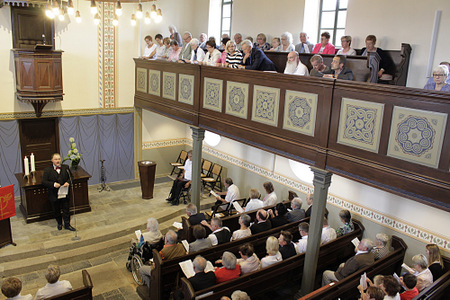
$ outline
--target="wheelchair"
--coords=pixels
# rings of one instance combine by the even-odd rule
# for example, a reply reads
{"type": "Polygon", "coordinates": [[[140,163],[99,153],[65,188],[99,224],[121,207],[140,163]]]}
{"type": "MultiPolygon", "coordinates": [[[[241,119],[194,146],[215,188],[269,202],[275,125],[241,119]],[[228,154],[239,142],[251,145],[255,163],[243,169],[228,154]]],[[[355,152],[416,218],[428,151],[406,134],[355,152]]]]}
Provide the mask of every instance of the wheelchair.
{"type": "Polygon", "coordinates": [[[149,242],[145,242],[139,247],[138,243],[133,243],[131,247],[130,247],[128,259],[126,265],[127,270],[131,272],[134,280],[139,285],[144,285],[144,282],[140,273],[140,268],[145,265],[150,265],[153,258],[153,254],[152,250],[155,249],[158,251],[161,251],[164,245],[164,240],[161,238],[158,243],[150,244],[149,242]]]}

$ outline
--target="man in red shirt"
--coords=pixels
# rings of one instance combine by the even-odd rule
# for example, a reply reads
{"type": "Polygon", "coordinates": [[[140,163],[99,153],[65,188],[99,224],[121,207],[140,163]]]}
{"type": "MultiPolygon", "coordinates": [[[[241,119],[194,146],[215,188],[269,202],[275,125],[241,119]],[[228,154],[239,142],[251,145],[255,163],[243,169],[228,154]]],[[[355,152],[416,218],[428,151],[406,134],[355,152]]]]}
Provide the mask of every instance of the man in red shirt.
{"type": "Polygon", "coordinates": [[[419,292],[416,287],[417,279],[415,275],[410,274],[406,274],[401,278],[401,282],[402,286],[406,289],[406,291],[400,294],[401,300],[410,300],[417,296],[419,292]]]}

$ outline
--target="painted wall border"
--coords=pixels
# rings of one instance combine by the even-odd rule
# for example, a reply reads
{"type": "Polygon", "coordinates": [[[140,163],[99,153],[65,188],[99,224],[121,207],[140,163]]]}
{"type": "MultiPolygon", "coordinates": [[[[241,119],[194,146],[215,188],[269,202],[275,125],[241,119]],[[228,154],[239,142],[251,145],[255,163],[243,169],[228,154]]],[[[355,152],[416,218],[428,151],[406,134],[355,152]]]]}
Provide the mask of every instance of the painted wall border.
{"type": "MultiPolygon", "coordinates": [[[[332,205],[341,208],[347,209],[354,214],[373,222],[410,237],[424,243],[435,243],[443,250],[450,253],[450,238],[434,233],[429,230],[403,220],[378,211],[338,197],[330,193],[327,198],[327,202],[332,205]]],[[[202,151],[206,153],[251,172],[282,184],[305,194],[313,192],[313,187],[299,182],[297,180],[278,174],[254,164],[204,145],[202,151]]],[[[187,138],[178,139],[146,142],[154,148],[165,147],[180,145],[192,146],[192,140],[187,138]]]]}

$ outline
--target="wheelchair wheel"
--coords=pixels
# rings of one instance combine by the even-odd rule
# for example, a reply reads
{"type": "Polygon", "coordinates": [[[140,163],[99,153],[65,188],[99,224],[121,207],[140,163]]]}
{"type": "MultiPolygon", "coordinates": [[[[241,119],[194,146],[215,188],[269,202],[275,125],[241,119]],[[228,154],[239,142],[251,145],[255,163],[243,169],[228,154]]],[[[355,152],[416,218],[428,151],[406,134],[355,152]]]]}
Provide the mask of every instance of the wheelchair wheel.
{"type": "Polygon", "coordinates": [[[131,264],[132,274],[135,281],[138,285],[144,285],[144,282],[140,273],[140,268],[144,265],[140,256],[138,255],[134,255],[131,261],[131,264]]]}

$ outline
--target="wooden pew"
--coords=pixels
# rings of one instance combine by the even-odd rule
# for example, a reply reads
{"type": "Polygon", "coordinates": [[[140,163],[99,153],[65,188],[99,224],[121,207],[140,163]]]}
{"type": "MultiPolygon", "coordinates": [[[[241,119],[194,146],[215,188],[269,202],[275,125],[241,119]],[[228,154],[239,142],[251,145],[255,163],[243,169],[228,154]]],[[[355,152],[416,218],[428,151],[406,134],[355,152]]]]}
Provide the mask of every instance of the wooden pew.
{"type": "Polygon", "coordinates": [[[444,269],[446,272],[437,280],[430,286],[421,291],[417,296],[412,299],[414,300],[421,300],[428,299],[433,300],[446,299],[450,293],[450,258],[443,257],[444,265],[444,269]]]}
{"type": "Polygon", "coordinates": [[[92,292],[93,286],[93,284],[90,276],[87,270],[82,270],[82,274],[83,284],[84,286],[62,294],[48,298],[46,299],[51,300],[68,300],[72,299],[87,300],[92,300],[93,298],[92,292]]]}
{"type": "MultiPolygon", "coordinates": [[[[323,300],[330,299],[335,299],[339,298],[344,299],[357,299],[359,295],[357,287],[359,285],[360,277],[365,271],[368,278],[372,278],[377,275],[392,275],[394,272],[399,274],[401,270],[401,265],[403,262],[407,247],[407,246],[402,239],[396,236],[392,236],[392,247],[395,249],[389,253],[386,257],[378,260],[372,265],[362,269],[343,279],[323,290],[321,292],[315,291],[302,298],[306,300],[319,299],[323,300]]],[[[317,274],[321,276],[323,274],[317,274]]]]}
{"type": "MultiPolygon", "coordinates": [[[[231,232],[240,229],[240,224],[239,226],[238,220],[241,214],[236,214],[227,216],[221,218],[223,226],[228,227],[231,232]]],[[[183,234],[180,238],[191,242],[195,241],[193,236],[192,227],[190,223],[186,217],[182,215],[183,234]]],[[[252,220],[256,220],[256,214],[258,210],[254,210],[245,213],[250,216],[252,220]]],[[[266,210],[271,209],[273,210],[275,206],[268,206],[263,208],[266,210]]],[[[286,206],[290,205],[290,201],[283,202],[286,206]]],[[[207,231],[208,232],[209,228],[207,231]]]]}
{"type": "MultiPolygon", "coordinates": [[[[218,284],[210,288],[195,292],[190,283],[186,278],[182,278],[182,289],[185,300],[194,299],[198,296],[214,291],[213,294],[207,296],[203,299],[219,299],[224,295],[229,295],[236,290],[241,290],[245,291],[253,298],[264,294],[290,282],[298,283],[301,279],[305,257],[305,253],[302,253],[283,261],[263,269],[246,274],[233,280],[218,284]]],[[[355,231],[343,236],[320,247],[318,265],[318,272],[325,270],[330,264],[334,265],[346,260],[354,254],[354,246],[350,241],[356,237],[361,238],[363,227],[358,221],[354,221],[355,231]]]]}
{"type": "MultiPolygon", "coordinates": [[[[411,53],[412,47],[408,44],[402,43],[400,50],[384,50],[392,59],[396,68],[396,72],[392,81],[392,85],[406,86],[406,82],[408,74],[411,53]]],[[[355,81],[367,82],[370,78],[370,71],[367,56],[361,56],[361,49],[356,49],[358,55],[354,56],[347,56],[347,65],[353,72],[355,81]]],[[[265,51],[266,56],[273,61],[279,73],[283,73],[285,68],[288,53],[284,52],[275,52],[265,51]]],[[[302,63],[307,66],[309,72],[312,68],[310,61],[310,59],[314,54],[301,53],[299,57],[302,63]]],[[[324,64],[330,66],[334,55],[329,55],[323,54],[324,64]]]]}

